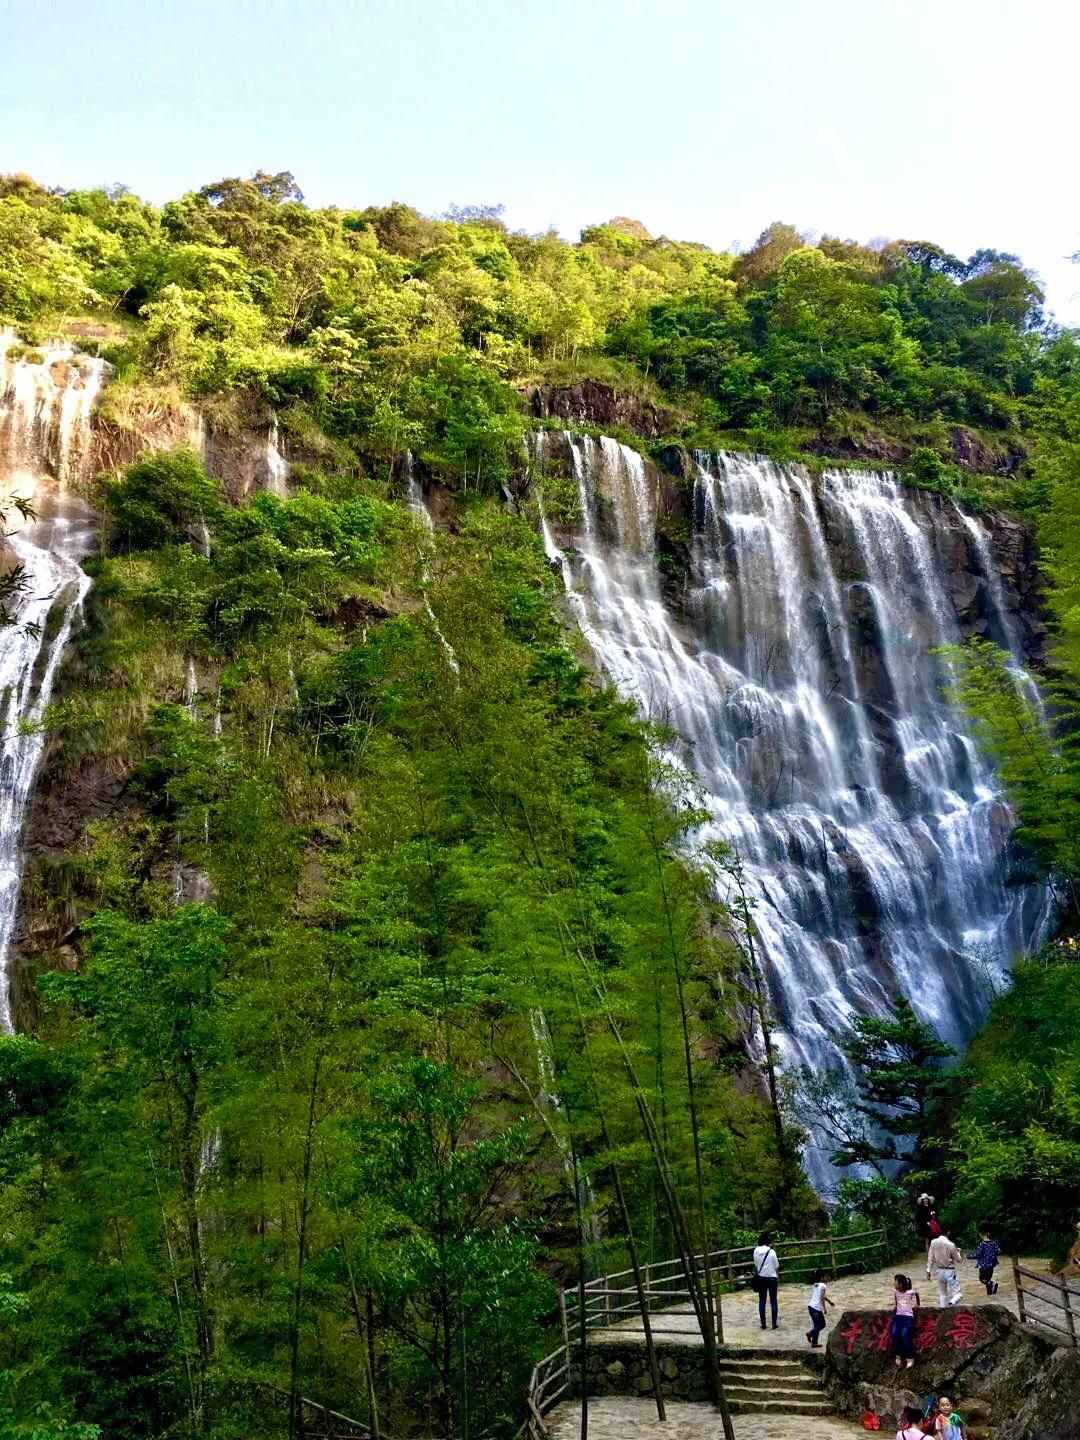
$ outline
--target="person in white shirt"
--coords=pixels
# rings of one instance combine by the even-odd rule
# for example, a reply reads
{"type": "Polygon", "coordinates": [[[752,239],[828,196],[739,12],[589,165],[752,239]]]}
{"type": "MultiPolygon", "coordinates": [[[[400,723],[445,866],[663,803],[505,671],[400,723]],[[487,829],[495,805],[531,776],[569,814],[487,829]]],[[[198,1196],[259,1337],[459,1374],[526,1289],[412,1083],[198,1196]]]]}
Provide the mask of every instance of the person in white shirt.
{"type": "Polygon", "coordinates": [[[807,1338],[812,1348],[820,1348],[819,1335],[826,1325],[826,1306],[832,1307],[835,1303],[827,1297],[827,1278],[823,1272],[818,1272],[814,1275],[808,1300],[808,1309],[812,1328],[807,1332],[807,1338]]]}
{"type": "Polygon", "coordinates": [[[962,1261],[962,1254],[948,1236],[943,1233],[931,1241],[927,1257],[927,1278],[937,1280],[939,1309],[958,1304],[962,1297],[957,1271],[962,1261]]]}
{"type": "Polygon", "coordinates": [[[779,1328],[778,1309],[779,1258],[772,1244],[771,1232],[763,1232],[759,1237],[759,1242],[753,1253],[753,1262],[755,1274],[755,1282],[758,1292],[760,1325],[762,1329],[766,1329],[766,1298],[770,1301],[772,1328],[779,1328]]]}

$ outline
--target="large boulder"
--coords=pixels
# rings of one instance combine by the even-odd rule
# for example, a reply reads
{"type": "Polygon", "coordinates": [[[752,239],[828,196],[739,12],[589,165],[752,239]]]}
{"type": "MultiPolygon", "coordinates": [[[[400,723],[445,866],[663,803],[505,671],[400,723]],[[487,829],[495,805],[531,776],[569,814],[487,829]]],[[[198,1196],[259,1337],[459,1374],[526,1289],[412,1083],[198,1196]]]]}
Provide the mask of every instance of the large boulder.
{"type": "Polygon", "coordinates": [[[1022,1325],[1010,1311],[999,1306],[957,1307],[944,1310],[925,1306],[918,1315],[915,1334],[916,1364],[912,1369],[897,1369],[890,1351],[891,1311],[846,1311],[830,1335],[825,1360],[825,1382],[842,1414],[858,1416],[868,1409],[880,1415],[884,1429],[895,1424],[905,1405],[923,1405],[929,1395],[949,1395],[965,1417],[987,1434],[1006,1440],[1080,1440],[1080,1430],[1066,1428],[1080,1416],[1080,1352],[1060,1350],[1051,1338],[1022,1325]]]}
{"type": "Polygon", "coordinates": [[[1011,1428],[1005,1434],[1018,1440],[1080,1440],[1080,1349],[1063,1348],[1055,1351],[1040,1373],[1038,1384],[1022,1401],[1011,1428]]]}

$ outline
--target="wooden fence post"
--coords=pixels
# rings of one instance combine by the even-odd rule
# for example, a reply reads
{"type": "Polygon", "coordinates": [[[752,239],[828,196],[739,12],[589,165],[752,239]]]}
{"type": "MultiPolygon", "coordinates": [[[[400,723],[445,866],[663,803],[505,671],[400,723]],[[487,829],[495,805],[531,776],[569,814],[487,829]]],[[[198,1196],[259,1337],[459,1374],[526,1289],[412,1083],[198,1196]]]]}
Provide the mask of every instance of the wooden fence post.
{"type": "Polygon", "coordinates": [[[1080,1340],[1077,1333],[1076,1317],[1071,1305],[1071,1294],[1067,1279],[1063,1276],[1062,1285],[1062,1291],[1065,1311],[1069,1333],[1072,1345],[1076,1347],[1080,1346],[1080,1340]]]}
{"type": "Polygon", "coordinates": [[[831,1266],[830,1274],[835,1277],[837,1269],[837,1260],[835,1246],[835,1241],[833,1236],[830,1232],[829,1239],[830,1267],[831,1266]]]}
{"type": "Polygon", "coordinates": [[[1015,1254],[1012,1258],[1012,1269],[1018,1304],[1018,1311],[1021,1324],[1026,1323],[1024,1296],[1018,1258],[1015,1254]]]}

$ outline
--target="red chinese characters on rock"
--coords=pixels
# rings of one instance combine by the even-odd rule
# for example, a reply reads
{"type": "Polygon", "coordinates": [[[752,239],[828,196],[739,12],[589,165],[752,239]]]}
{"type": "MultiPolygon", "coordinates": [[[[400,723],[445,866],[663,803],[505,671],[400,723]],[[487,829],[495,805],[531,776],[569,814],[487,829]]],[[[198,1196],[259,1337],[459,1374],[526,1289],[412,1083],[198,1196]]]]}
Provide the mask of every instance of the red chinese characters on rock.
{"type": "Polygon", "coordinates": [[[937,1344],[939,1315],[930,1311],[921,1311],[916,1322],[914,1338],[914,1345],[916,1352],[920,1354],[932,1348],[937,1344]]]}
{"type": "Polygon", "coordinates": [[[950,1317],[952,1322],[947,1333],[947,1343],[956,1349],[962,1351],[974,1348],[977,1336],[977,1324],[975,1315],[972,1311],[956,1310],[950,1317]]]}
{"type": "Polygon", "coordinates": [[[884,1353],[891,1349],[891,1340],[892,1316],[887,1314],[877,1318],[873,1323],[868,1341],[868,1348],[884,1353]]]}
{"type": "Polygon", "coordinates": [[[839,1334],[844,1341],[846,1354],[850,1356],[853,1352],[856,1344],[863,1332],[863,1321],[855,1316],[839,1334]]]}
{"type": "MultiPolygon", "coordinates": [[[[974,1350],[982,1339],[977,1315],[970,1310],[945,1310],[921,1309],[916,1314],[913,1344],[917,1355],[923,1355],[937,1348],[964,1352],[974,1350]]],[[[852,1315],[837,1333],[847,1355],[851,1357],[856,1351],[886,1354],[892,1349],[892,1313],[877,1313],[869,1317],[852,1315]]]]}

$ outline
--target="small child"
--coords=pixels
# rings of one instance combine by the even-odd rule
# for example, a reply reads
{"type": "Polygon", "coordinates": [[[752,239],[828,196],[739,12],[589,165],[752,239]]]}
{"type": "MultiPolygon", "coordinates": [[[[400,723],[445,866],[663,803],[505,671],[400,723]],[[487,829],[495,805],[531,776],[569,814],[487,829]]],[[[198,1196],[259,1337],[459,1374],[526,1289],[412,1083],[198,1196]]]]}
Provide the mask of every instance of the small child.
{"type": "Polygon", "coordinates": [[[915,1313],[921,1304],[918,1292],[914,1291],[910,1277],[899,1273],[894,1276],[894,1312],[891,1328],[892,1351],[895,1357],[895,1364],[898,1368],[903,1364],[910,1369],[914,1364],[915,1355],[914,1342],[915,1313]]]}
{"type": "Polygon", "coordinates": [[[989,1225],[982,1225],[979,1230],[980,1242],[971,1256],[977,1263],[979,1281],[985,1285],[987,1296],[996,1295],[999,1287],[993,1276],[1000,1254],[1000,1245],[992,1238],[989,1225]]]}
{"type": "Polygon", "coordinates": [[[817,1272],[813,1277],[811,1289],[808,1300],[808,1310],[812,1328],[805,1334],[812,1348],[820,1348],[818,1337],[826,1325],[826,1307],[831,1307],[835,1304],[827,1297],[827,1276],[822,1272],[817,1272]]]}
{"type": "Polygon", "coordinates": [[[896,1440],[926,1440],[926,1433],[922,1426],[920,1412],[915,1408],[906,1406],[900,1417],[900,1428],[897,1433],[896,1440]]]}
{"type": "Polygon", "coordinates": [[[939,1398],[935,1416],[933,1433],[937,1440],[966,1440],[966,1430],[961,1416],[954,1410],[951,1399],[945,1395],[939,1398]]]}

